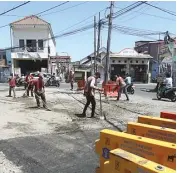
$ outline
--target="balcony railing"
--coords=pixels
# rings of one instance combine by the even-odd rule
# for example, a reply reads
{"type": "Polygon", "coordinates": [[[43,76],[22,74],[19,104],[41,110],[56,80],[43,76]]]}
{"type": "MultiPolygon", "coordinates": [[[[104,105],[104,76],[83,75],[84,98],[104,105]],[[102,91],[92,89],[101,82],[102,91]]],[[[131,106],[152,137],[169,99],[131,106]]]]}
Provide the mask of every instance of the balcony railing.
{"type": "Polygon", "coordinates": [[[38,47],[25,47],[27,48],[24,47],[22,48],[12,48],[12,52],[43,52],[44,50],[44,48],[38,47]]]}

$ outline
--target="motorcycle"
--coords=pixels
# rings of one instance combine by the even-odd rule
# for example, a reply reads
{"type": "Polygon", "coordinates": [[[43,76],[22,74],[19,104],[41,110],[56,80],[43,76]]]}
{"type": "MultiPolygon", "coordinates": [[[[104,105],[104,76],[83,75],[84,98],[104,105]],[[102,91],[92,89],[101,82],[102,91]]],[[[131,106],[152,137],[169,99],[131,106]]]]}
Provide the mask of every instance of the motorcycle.
{"type": "Polygon", "coordinates": [[[23,78],[17,78],[16,81],[16,85],[17,87],[24,86],[25,86],[25,82],[23,78]]]}
{"type": "Polygon", "coordinates": [[[135,87],[132,82],[131,85],[128,86],[127,91],[128,93],[133,95],[135,93],[135,89],[134,89],[135,87]]]}
{"type": "Polygon", "coordinates": [[[56,79],[50,78],[46,81],[45,86],[53,86],[60,87],[60,81],[56,79]]]}
{"type": "Polygon", "coordinates": [[[160,84],[160,85],[157,92],[157,99],[160,100],[162,99],[160,98],[167,98],[171,100],[173,102],[177,101],[176,100],[176,88],[175,87],[167,89],[166,91],[163,90],[163,86],[164,88],[165,84],[160,84]]]}

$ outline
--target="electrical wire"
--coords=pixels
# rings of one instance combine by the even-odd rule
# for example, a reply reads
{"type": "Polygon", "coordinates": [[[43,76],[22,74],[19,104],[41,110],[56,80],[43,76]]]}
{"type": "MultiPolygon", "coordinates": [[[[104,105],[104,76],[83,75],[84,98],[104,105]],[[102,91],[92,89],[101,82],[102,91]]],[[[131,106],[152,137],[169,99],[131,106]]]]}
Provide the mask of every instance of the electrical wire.
{"type": "Polygon", "coordinates": [[[176,16],[175,12],[172,12],[165,9],[163,9],[159,7],[152,5],[148,3],[147,2],[146,0],[145,4],[155,8],[162,11],[171,15],[176,16]]]}
{"type": "Polygon", "coordinates": [[[113,19],[114,19],[121,16],[126,13],[127,13],[140,6],[146,2],[147,1],[142,1],[144,2],[137,2],[130,5],[121,10],[120,10],[114,14],[113,19]]]}
{"type": "Polygon", "coordinates": [[[26,1],[28,2],[24,2],[24,3],[12,8],[13,9],[10,9],[2,13],[0,13],[0,16],[5,14],[16,9],[29,3],[31,1],[26,1]]]}
{"type": "MultiPolygon", "coordinates": [[[[41,16],[41,14],[56,8],[61,6],[67,3],[69,3],[69,1],[65,1],[67,2],[64,2],[60,4],[55,6],[43,11],[36,14],[36,16],[41,16]]],[[[44,15],[45,15],[45,14],[44,13],[44,15]]]]}
{"type": "MultiPolygon", "coordinates": [[[[51,10],[59,6],[61,6],[69,2],[69,1],[62,3],[58,5],[45,10],[38,13],[35,15],[37,16],[43,13],[51,10]]],[[[7,25],[0,26],[0,29],[6,27],[10,25],[11,24],[5,24],[7,25]]],[[[30,17],[32,16],[27,16],[30,17]]],[[[30,1],[29,0],[29,2],[30,2],[30,1]]]]}
{"type": "Polygon", "coordinates": [[[90,1],[85,1],[87,2],[83,2],[72,6],[64,9],[63,10],[55,11],[56,12],[47,13],[41,16],[51,15],[49,14],[55,14],[60,12],[65,11],[72,8],[82,5],[89,2],[90,1]]]}
{"type": "MultiPolygon", "coordinates": [[[[94,27],[94,24],[90,24],[81,28],[76,29],[69,32],[66,32],[62,34],[53,36],[54,37],[48,38],[43,39],[43,41],[47,41],[53,39],[55,39],[63,37],[69,36],[82,32],[90,29],[94,27]]],[[[19,47],[21,46],[15,46],[10,48],[4,49],[3,48],[3,52],[5,50],[11,50],[19,48],[24,48],[27,46],[25,45],[23,46],[19,47]]],[[[29,47],[30,47],[29,43],[28,46],[29,47]]],[[[38,43],[38,41],[35,42],[38,43]]]]}
{"type": "MultiPolygon", "coordinates": [[[[132,11],[132,13],[137,13],[150,16],[158,18],[167,19],[165,20],[177,21],[174,19],[169,18],[156,15],[143,12],[137,11],[132,11]]],[[[121,9],[123,8],[116,7],[116,8],[121,9]]]]}

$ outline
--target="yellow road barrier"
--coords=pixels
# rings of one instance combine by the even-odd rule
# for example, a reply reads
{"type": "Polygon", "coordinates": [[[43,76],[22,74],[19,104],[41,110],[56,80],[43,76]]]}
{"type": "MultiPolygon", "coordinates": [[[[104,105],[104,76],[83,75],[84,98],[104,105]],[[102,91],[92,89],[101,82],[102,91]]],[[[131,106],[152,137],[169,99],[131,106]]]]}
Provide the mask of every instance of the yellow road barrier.
{"type": "Polygon", "coordinates": [[[100,158],[100,167],[101,173],[103,173],[104,169],[104,162],[109,160],[109,154],[110,150],[116,149],[119,148],[127,151],[147,159],[163,165],[168,167],[172,169],[176,169],[176,146],[174,143],[170,143],[153,139],[142,137],[137,136],[125,133],[123,133],[105,129],[100,132],[100,140],[97,140],[96,143],[95,149],[97,154],[99,154],[100,158]]]}
{"type": "Polygon", "coordinates": [[[176,129],[176,121],[169,119],[160,118],[156,117],[143,116],[139,116],[138,119],[138,123],[140,123],[152,125],[156,126],[169,128],[174,129],[176,129]]]}
{"type": "Polygon", "coordinates": [[[138,123],[130,122],[127,125],[127,133],[139,136],[155,139],[168,142],[175,143],[176,143],[176,130],[168,128],[166,128],[155,126],[138,123]]]}
{"type": "Polygon", "coordinates": [[[145,159],[141,157],[121,149],[116,149],[111,151],[110,152],[110,157],[109,161],[105,162],[104,166],[104,173],[175,173],[176,171],[167,167],[163,166],[149,160],[145,159]]]}

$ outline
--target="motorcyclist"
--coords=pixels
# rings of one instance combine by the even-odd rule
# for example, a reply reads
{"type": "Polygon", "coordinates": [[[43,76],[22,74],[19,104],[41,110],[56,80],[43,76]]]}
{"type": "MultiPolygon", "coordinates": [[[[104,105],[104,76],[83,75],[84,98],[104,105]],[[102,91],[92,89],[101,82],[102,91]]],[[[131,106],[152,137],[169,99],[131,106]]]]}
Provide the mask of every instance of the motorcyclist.
{"type": "Polygon", "coordinates": [[[166,77],[163,82],[164,86],[163,87],[162,92],[166,93],[168,89],[172,88],[173,87],[172,82],[172,78],[170,74],[171,73],[166,73],[166,77]]]}
{"type": "Polygon", "coordinates": [[[132,82],[131,77],[127,72],[126,76],[125,80],[124,80],[126,84],[127,89],[131,84],[132,82]]]}

